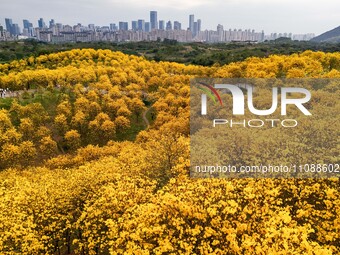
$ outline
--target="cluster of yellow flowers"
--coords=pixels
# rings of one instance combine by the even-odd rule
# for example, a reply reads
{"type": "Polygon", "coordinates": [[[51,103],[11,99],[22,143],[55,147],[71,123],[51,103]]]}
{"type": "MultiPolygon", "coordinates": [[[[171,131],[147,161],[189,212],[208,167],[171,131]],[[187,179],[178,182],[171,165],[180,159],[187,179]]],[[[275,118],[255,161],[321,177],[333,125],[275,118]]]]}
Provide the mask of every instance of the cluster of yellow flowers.
{"type": "MultiPolygon", "coordinates": [[[[58,88],[58,97],[54,112],[37,103],[22,105],[15,100],[9,110],[0,110],[0,167],[7,169],[0,172],[0,254],[8,255],[65,254],[340,254],[340,178],[318,179],[193,179],[188,176],[190,161],[189,112],[190,79],[196,77],[328,77],[340,78],[340,53],[306,52],[289,56],[271,56],[267,58],[250,58],[245,61],[224,66],[205,67],[173,63],[148,61],[143,58],[105,50],[84,49],[39,56],[0,65],[0,87],[19,89],[58,88]],[[145,109],[142,99],[151,102],[157,117],[149,128],[139,133],[134,141],[117,141],[117,134],[129,129],[145,109]],[[70,153],[61,155],[60,147],[68,148],[70,153]],[[39,161],[45,160],[42,166],[22,167],[35,164],[39,161]]],[[[237,141],[247,150],[260,150],[250,158],[234,147],[227,156],[232,160],[252,161],[263,155],[264,159],[287,160],[309,160],[314,155],[321,155],[319,141],[324,142],[322,149],[328,149],[333,161],[339,161],[339,122],[331,126],[325,121],[304,131],[299,127],[292,133],[281,133],[260,147],[248,147],[247,131],[231,131],[229,139],[233,145],[237,141]],[[284,141],[288,136],[292,140],[282,152],[272,150],[274,141],[284,141]],[[299,144],[303,144],[305,149],[299,149],[299,144]]],[[[312,106],[318,102],[333,98],[324,108],[317,109],[327,118],[331,115],[330,109],[339,109],[339,85],[330,85],[326,89],[314,91],[312,106]]],[[[265,129],[255,140],[262,144],[264,137],[273,136],[265,129]]]]}
{"type": "MultiPolygon", "coordinates": [[[[54,170],[38,168],[21,171],[10,170],[0,173],[1,180],[0,215],[1,223],[0,250],[2,254],[72,254],[162,254],[166,253],[193,254],[334,254],[339,253],[340,210],[339,179],[329,179],[325,181],[281,179],[235,179],[231,180],[219,179],[191,179],[181,173],[161,187],[155,179],[145,176],[144,172],[149,167],[143,159],[137,157],[126,163],[124,153],[134,148],[132,144],[116,157],[110,157],[75,168],[54,170]]],[[[183,167],[183,162],[178,160],[176,167],[183,167]]]]}

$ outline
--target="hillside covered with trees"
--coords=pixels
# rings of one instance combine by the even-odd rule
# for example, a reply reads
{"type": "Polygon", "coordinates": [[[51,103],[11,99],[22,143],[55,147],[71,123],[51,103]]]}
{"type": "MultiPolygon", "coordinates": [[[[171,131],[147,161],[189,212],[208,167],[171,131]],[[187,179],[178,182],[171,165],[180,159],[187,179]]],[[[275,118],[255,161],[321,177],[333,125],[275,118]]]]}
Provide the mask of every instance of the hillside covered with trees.
{"type": "MultiPolygon", "coordinates": [[[[9,254],[231,254],[340,254],[340,178],[318,179],[194,179],[189,177],[190,157],[190,131],[189,127],[190,103],[190,79],[197,77],[296,78],[340,78],[340,52],[330,53],[306,51],[300,54],[282,55],[270,55],[265,58],[251,57],[241,62],[232,62],[227,65],[204,66],[152,60],[109,50],[76,49],[68,51],[24,58],[0,65],[0,88],[9,88],[12,96],[0,100],[0,254],[9,254]]],[[[333,161],[339,162],[339,137],[340,123],[335,121],[332,125],[322,122],[318,125],[279,136],[264,130],[258,137],[268,137],[268,142],[261,152],[288,161],[301,157],[311,157],[310,148],[320,148],[320,143],[329,150],[333,161]],[[292,142],[283,155],[273,149],[274,144],[283,142],[288,135],[292,142]]],[[[333,83],[323,88],[314,88],[311,106],[316,108],[320,101],[325,107],[315,109],[328,117],[332,108],[337,114],[334,119],[339,118],[340,94],[338,83],[333,83]]],[[[230,155],[246,162],[253,160],[245,153],[241,155],[235,146],[230,155]]],[[[228,138],[234,144],[239,141],[246,146],[248,140],[236,132],[228,138]]]]}
{"type": "Polygon", "coordinates": [[[285,55],[289,55],[295,53],[301,53],[308,50],[327,52],[340,52],[340,44],[328,43],[324,42],[322,43],[307,41],[293,41],[288,38],[279,38],[276,40],[256,44],[242,43],[218,43],[214,44],[198,43],[182,43],[172,40],[166,40],[162,42],[131,42],[127,43],[89,42],[85,43],[81,42],[61,44],[49,44],[32,40],[27,40],[11,42],[0,42],[0,63],[7,63],[13,60],[18,60],[24,58],[32,57],[76,49],[85,49],[90,48],[98,50],[101,49],[108,49],[114,51],[119,51],[131,55],[142,56],[151,61],[170,61],[179,63],[211,66],[215,64],[222,65],[244,60],[249,57],[267,57],[274,54],[285,55]]]}
{"type": "Polygon", "coordinates": [[[337,27],[318,36],[310,40],[313,42],[317,42],[321,43],[322,42],[340,43],[340,26],[337,27]]]}

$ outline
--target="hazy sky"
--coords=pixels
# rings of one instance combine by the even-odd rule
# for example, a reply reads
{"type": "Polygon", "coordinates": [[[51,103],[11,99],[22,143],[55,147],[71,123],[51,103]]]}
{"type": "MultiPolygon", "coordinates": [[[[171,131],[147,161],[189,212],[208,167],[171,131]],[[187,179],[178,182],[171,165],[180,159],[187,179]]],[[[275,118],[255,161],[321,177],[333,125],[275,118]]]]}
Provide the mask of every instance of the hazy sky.
{"type": "Polygon", "coordinates": [[[200,18],[202,22],[202,29],[216,29],[217,24],[222,24],[225,29],[233,28],[240,29],[254,29],[258,31],[264,30],[266,34],[273,32],[312,33],[319,34],[336,27],[340,25],[340,5],[339,0],[237,0],[147,0],[140,1],[134,0],[12,0],[1,0],[0,7],[0,23],[4,25],[4,19],[8,17],[13,19],[13,23],[18,23],[22,29],[22,19],[28,19],[36,27],[38,18],[43,17],[46,23],[52,18],[59,23],[74,25],[79,22],[85,25],[92,23],[102,26],[121,21],[128,21],[131,29],[131,20],[144,19],[149,21],[149,10],[158,10],[158,20],[172,21],[177,20],[182,23],[182,28],[188,28],[188,16],[194,13],[195,19],[200,18]]]}

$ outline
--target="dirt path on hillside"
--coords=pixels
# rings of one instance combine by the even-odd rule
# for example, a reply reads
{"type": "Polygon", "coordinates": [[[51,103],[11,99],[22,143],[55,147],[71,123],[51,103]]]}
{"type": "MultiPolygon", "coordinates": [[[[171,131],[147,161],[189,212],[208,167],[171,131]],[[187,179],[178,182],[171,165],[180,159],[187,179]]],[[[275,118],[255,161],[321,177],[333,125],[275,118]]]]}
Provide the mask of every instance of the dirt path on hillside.
{"type": "Polygon", "coordinates": [[[150,109],[152,107],[147,108],[144,112],[143,111],[142,117],[146,125],[146,127],[147,129],[150,125],[149,121],[146,116],[146,115],[150,109]]]}

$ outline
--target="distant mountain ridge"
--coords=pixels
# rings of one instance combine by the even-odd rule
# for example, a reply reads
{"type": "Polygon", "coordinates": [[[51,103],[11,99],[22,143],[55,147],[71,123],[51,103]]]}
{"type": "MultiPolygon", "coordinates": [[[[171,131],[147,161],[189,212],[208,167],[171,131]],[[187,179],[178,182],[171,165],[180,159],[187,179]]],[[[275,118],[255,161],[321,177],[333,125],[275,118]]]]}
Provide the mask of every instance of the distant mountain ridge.
{"type": "Polygon", "coordinates": [[[327,42],[336,43],[340,43],[340,26],[337,27],[320,35],[310,40],[310,41],[317,42],[327,42]]]}

